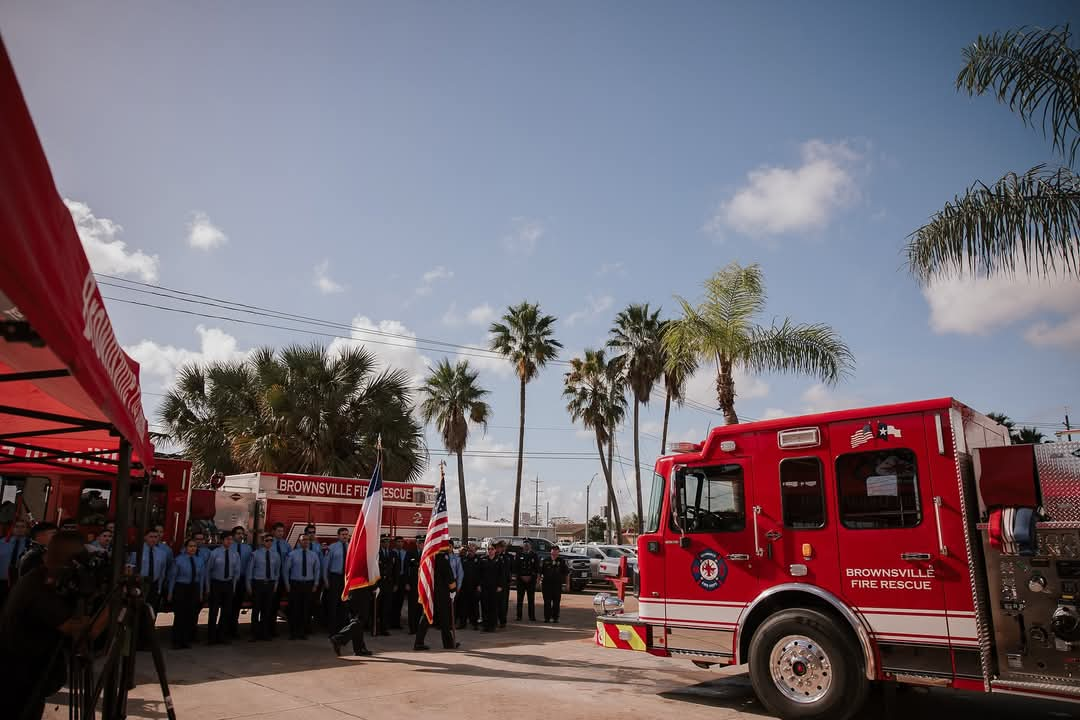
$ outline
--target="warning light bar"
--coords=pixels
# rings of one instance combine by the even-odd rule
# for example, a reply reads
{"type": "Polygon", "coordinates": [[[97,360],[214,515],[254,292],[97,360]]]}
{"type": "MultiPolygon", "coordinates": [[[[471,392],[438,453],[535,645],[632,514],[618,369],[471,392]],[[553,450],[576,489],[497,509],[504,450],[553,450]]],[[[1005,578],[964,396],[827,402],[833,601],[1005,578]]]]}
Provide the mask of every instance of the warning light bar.
{"type": "Polygon", "coordinates": [[[669,452],[679,454],[698,452],[702,450],[702,443],[682,442],[669,443],[669,452]]]}

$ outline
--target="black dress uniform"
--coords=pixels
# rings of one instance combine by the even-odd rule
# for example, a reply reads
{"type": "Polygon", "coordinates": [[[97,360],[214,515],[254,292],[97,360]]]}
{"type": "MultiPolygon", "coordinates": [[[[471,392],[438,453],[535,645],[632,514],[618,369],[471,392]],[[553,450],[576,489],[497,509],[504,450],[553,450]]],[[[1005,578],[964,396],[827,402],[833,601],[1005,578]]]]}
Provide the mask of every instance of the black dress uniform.
{"type": "Polygon", "coordinates": [[[527,597],[529,621],[536,621],[535,608],[535,595],[537,575],[539,568],[539,556],[531,550],[521,552],[517,557],[515,565],[517,596],[517,608],[516,617],[518,621],[522,620],[522,614],[524,601],[527,597]]]}
{"type": "MultiPolygon", "coordinates": [[[[456,579],[450,564],[447,552],[439,552],[434,556],[433,591],[433,624],[440,628],[443,649],[455,649],[458,645],[453,634],[453,614],[451,593],[455,593],[457,589],[456,579]]],[[[426,617],[421,610],[413,649],[420,650],[428,649],[424,642],[429,624],[426,617]]]]}
{"type": "Polygon", "coordinates": [[[497,553],[497,561],[499,565],[499,584],[502,589],[497,607],[498,621],[500,627],[506,627],[508,613],[510,590],[510,584],[512,577],[513,557],[505,551],[497,553]]]}
{"type": "Polygon", "coordinates": [[[393,599],[395,586],[399,573],[397,552],[388,547],[380,547],[379,556],[380,579],[378,583],[379,591],[375,601],[376,626],[379,635],[389,635],[389,628],[393,626],[394,599],[393,599]]]}
{"type": "Polygon", "coordinates": [[[482,611],[482,619],[485,631],[490,632],[495,630],[497,623],[502,594],[502,568],[498,556],[487,555],[478,559],[477,564],[477,581],[482,611]]]}
{"type": "Polygon", "coordinates": [[[540,571],[541,585],[544,607],[543,606],[544,622],[559,622],[561,603],[561,595],[566,579],[569,574],[569,568],[565,560],[561,557],[555,558],[547,557],[542,561],[540,571]]]}
{"type": "Polygon", "coordinates": [[[416,550],[409,550],[406,556],[406,564],[405,575],[406,591],[405,595],[408,606],[407,615],[409,634],[416,634],[421,610],[419,605],[418,584],[420,556],[416,550]]]}
{"type": "Polygon", "coordinates": [[[463,570],[463,584],[459,589],[455,604],[455,609],[457,616],[457,625],[458,629],[465,628],[467,624],[471,624],[475,630],[479,627],[479,609],[480,595],[477,591],[479,581],[478,564],[479,560],[475,555],[471,556],[467,555],[461,558],[463,570]]]}
{"type": "Polygon", "coordinates": [[[353,655],[369,656],[373,653],[366,648],[364,637],[365,628],[372,611],[374,590],[373,585],[351,591],[348,596],[348,606],[352,617],[350,621],[335,634],[331,636],[331,642],[336,653],[340,655],[342,647],[351,641],[353,655]]]}

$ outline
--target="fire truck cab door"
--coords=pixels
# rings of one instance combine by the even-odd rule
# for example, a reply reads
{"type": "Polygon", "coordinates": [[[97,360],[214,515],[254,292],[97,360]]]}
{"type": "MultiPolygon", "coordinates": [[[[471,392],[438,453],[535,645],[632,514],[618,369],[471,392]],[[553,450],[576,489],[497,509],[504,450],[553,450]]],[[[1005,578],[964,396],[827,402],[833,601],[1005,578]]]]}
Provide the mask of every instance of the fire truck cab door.
{"type": "Polygon", "coordinates": [[[828,428],[834,461],[836,499],[835,526],[837,534],[841,597],[863,617],[882,651],[882,668],[950,676],[949,641],[938,533],[935,519],[934,492],[922,415],[911,413],[835,423],[828,428]]]}
{"type": "Polygon", "coordinates": [[[665,608],[667,625],[672,626],[735,631],[742,608],[757,594],[758,583],[753,533],[754,522],[752,493],[753,481],[750,458],[732,457],[701,465],[677,467],[673,474],[672,512],[668,519],[669,527],[665,539],[665,608]]]}

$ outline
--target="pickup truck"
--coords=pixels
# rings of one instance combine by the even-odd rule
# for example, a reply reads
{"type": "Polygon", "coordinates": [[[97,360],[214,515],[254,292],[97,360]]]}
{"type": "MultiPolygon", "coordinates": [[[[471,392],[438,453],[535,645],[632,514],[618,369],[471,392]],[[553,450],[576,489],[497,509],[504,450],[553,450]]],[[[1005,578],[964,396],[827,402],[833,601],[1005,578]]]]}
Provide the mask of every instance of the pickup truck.
{"type": "MultiPolygon", "coordinates": [[[[567,589],[573,592],[579,592],[585,588],[592,578],[589,558],[570,552],[563,552],[560,547],[560,555],[566,562],[570,570],[567,580],[567,589]]],[[[489,542],[502,541],[506,543],[508,552],[515,556],[522,551],[523,541],[528,540],[541,560],[550,556],[553,543],[543,538],[537,538],[518,536],[501,536],[489,539],[489,542]]]]}
{"type": "Polygon", "coordinates": [[[638,571],[636,553],[632,550],[618,545],[603,545],[595,543],[578,543],[570,546],[571,552],[584,555],[590,560],[592,579],[602,581],[618,575],[621,557],[627,557],[628,574],[633,578],[633,587],[637,586],[638,571]]]}

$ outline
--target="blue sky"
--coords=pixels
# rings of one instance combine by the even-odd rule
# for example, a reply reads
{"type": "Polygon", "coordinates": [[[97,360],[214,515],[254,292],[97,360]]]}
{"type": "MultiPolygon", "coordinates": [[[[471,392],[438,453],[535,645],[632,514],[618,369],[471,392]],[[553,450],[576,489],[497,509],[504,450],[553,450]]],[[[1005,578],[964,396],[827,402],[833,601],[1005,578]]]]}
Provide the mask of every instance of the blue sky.
{"type": "MultiPolygon", "coordinates": [[[[998,409],[1028,423],[1060,423],[1066,403],[1080,403],[1080,283],[999,280],[919,286],[903,268],[904,237],[969,183],[1054,159],[1048,144],[993,99],[959,96],[953,86],[964,45],[987,31],[1078,21],[1075,3],[776,3],[765,6],[729,3],[311,3],[108,3],[7,2],[0,6],[0,25],[61,191],[71,206],[96,269],[133,279],[353,325],[360,339],[365,328],[463,344],[486,345],[486,324],[510,304],[528,298],[560,318],[557,333],[570,355],[602,343],[617,309],[640,300],[674,310],[673,294],[696,298],[703,278],[731,261],[762,263],[770,291],[767,317],[832,323],[857,355],[856,375],[835,389],[784,376],[739,377],[737,410],[749,418],[953,394],[982,411],[998,409]]],[[[237,356],[257,345],[312,341],[313,336],[109,302],[119,339],[141,363],[150,416],[179,362],[237,356]]],[[[595,445],[568,421],[560,396],[563,367],[551,367],[529,387],[527,451],[588,453],[595,445]]],[[[525,474],[543,480],[542,510],[581,519],[585,484],[599,468],[595,459],[531,460],[525,474]]],[[[516,447],[517,393],[507,365],[475,357],[492,392],[494,420],[472,447],[508,451],[516,447]]],[[[473,514],[510,516],[515,461],[471,457],[466,468],[473,514]]],[[[673,438],[700,440],[720,415],[688,407],[673,413],[673,438]]],[[[371,345],[387,360],[420,376],[438,351],[371,345]]],[[[656,458],[662,403],[644,412],[643,463],[656,458]]],[[[630,511],[631,465],[615,473],[621,508],[630,511]]],[[[714,408],[710,377],[700,376],[691,397],[714,408]]],[[[150,297],[103,287],[105,295],[160,302],[150,297]]],[[[630,433],[622,433],[618,453],[632,458],[630,433]]]]}

